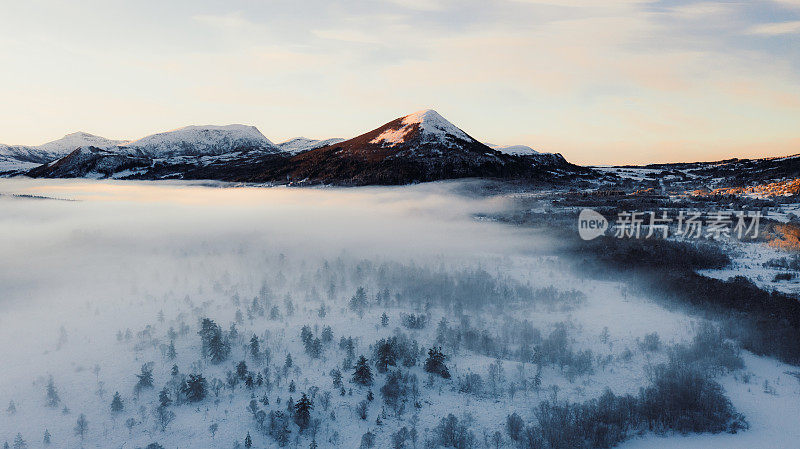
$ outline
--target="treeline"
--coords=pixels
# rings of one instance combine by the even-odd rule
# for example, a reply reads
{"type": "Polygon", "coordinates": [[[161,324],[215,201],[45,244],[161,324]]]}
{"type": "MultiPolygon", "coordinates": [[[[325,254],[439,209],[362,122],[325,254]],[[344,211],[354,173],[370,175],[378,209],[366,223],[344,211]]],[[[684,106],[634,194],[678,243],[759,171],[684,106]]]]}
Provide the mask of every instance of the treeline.
{"type": "MultiPolygon", "coordinates": [[[[585,449],[610,448],[642,432],[651,432],[662,435],[674,433],[734,433],[749,428],[746,419],[735,410],[724,394],[721,386],[714,380],[711,372],[680,358],[672,358],[670,362],[653,367],[649,385],[640,389],[637,395],[617,395],[607,389],[599,398],[579,403],[559,400],[556,393],[536,406],[528,423],[517,413],[508,414],[504,424],[506,435],[514,447],[525,449],[585,449]]],[[[451,414],[439,422],[424,443],[429,448],[440,447],[466,449],[479,447],[478,438],[472,428],[472,420],[468,415],[460,419],[451,414]]],[[[488,447],[490,438],[494,447],[501,447],[505,439],[499,431],[490,436],[485,436],[484,446],[488,447]]]]}
{"type": "Polygon", "coordinates": [[[737,348],[724,338],[721,330],[709,324],[702,325],[691,342],[670,348],[668,362],[649,369],[649,385],[640,389],[637,395],[617,395],[607,389],[599,398],[580,403],[558,400],[556,393],[536,407],[529,425],[516,412],[507,417],[506,428],[509,438],[525,449],[543,449],[610,448],[635,435],[648,431],[658,434],[681,433],[728,432],[733,433],[749,428],[746,419],[735,410],[719,384],[714,379],[715,375],[741,369],[744,365],[737,348]]]}
{"type": "Polygon", "coordinates": [[[758,354],[773,356],[787,363],[800,365],[800,300],[784,293],[765,291],[743,276],[737,276],[727,280],[714,279],[698,274],[695,270],[721,268],[730,263],[729,258],[719,246],[706,243],[697,244],[658,239],[621,239],[605,236],[585,243],[573,235],[560,232],[566,252],[573,257],[577,269],[593,277],[626,281],[638,291],[669,303],[687,306],[711,319],[718,320],[725,324],[726,335],[740,343],[743,348],[758,354]]]}
{"type": "MultiPolygon", "coordinates": [[[[493,275],[482,269],[467,269],[456,271],[446,271],[442,268],[436,269],[425,266],[389,262],[378,265],[367,261],[361,261],[351,267],[338,260],[335,264],[325,263],[320,272],[321,279],[330,279],[334,284],[344,278],[356,285],[376,285],[377,289],[373,301],[360,291],[352,298],[349,305],[352,310],[359,312],[370,303],[385,306],[441,307],[447,310],[464,311],[481,311],[491,307],[500,309],[517,305],[543,305],[553,307],[575,306],[583,300],[582,293],[575,291],[559,291],[552,287],[539,287],[520,282],[513,278],[493,275]],[[344,274],[334,275],[337,271],[344,274]]],[[[410,328],[424,327],[424,323],[409,321],[403,324],[410,328]]]]}
{"type": "Polygon", "coordinates": [[[675,432],[683,434],[709,432],[713,433],[728,432],[734,433],[748,427],[744,417],[737,413],[723,393],[721,386],[706,373],[689,365],[674,361],[655,367],[650,385],[641,389],[638,395],[616,395],[608,389],[599,398],[580,403],[559,400],[555,397],[541,402],[534,411],[536,422],[523,427],[521,419],[508,416],[507,427],[511,439],[516,441],[522,449],[547,449],[610,448],[642,431],[649,431],[659,434],[675,432]]]}
{"type": "Polygon", "coordinates": [[[473,327],[468,317],[464,316],[457,325],[450,326],[444,318],[437,327],[436,342],[454,354],[463,349],[496,359],[512,360],[535,365],[539,368],[550,365],[557,366],[571,382],[577,377],[594,373],[595,354],[589,349],[575,350],[568,335],[569,324],[565,322],[556,323],[551,331],[545,335],[527,320],[518,320],[508,317],[502,328],[501,333],[473,327]]]}

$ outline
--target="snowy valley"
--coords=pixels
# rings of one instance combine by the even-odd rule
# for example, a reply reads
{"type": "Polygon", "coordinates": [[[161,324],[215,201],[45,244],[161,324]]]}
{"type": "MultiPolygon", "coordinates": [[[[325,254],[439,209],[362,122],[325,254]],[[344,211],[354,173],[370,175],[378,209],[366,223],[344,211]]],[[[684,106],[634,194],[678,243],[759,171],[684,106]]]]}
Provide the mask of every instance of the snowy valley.
{"type": "Polygon", "coordinates": [[[5,231],[0,237],[6,252],[0,262],[4,307],[0,338],[17,343],[2,346],[0,401],[4,403],[0,439],[15,447],[84,447],[245,448],[249,447],[474,448],[661,447],[791,447],[800,437],[791,422],[800,412],[800,370],[787,362],[798,353],[750,352],[733,314],[726,321],[669,302],[620,278],[593,275],[540,219],[510,226],[519,209],[533,210],[520,192],[486,195],[463,194],[495,187],[480,181],[431,183],[416,186],[349,189],[254,188],[210,183],[11,179],[0,184],[5,231]]]}

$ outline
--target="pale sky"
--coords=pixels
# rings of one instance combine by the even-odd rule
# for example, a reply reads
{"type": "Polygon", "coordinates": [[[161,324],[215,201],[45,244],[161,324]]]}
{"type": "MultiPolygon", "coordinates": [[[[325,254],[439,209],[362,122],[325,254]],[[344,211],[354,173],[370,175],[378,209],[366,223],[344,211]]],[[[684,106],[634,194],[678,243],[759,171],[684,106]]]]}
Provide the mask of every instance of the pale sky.
{"type": "Polygon", "coordinates": [[[580,163],[636,163],[800,154],[800,0],[748,1],[551,0],[479,1],[416,0],[308,1],[202,0],[116,1],[0,0],[0,143],[37,145],[78,130],[116,139],[129,139],[190,124],[252,124],[275,143],[300,135],[313,138],[352,137],[416,110],[431,108],[479,140],[499,144],[525,144],[541,151],[561,152],[568,160],[580,163]]]}

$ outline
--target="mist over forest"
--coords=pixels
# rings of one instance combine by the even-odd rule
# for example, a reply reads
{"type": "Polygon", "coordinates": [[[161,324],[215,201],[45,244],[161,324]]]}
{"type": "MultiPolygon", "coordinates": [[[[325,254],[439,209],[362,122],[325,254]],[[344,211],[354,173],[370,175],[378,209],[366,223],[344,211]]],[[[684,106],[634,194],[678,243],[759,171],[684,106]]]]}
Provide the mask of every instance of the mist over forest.
{"type": "MultiPolygon", "coordinates": [[[[700,308],[671,290],[647,289],[622,277],[625,272],[608,261],[635,266],[631,251],[610,242],[579,247],[563,235],[575,232],[555,219],[521,225],[506,217],[520,205],[521,193],[473,180],[431,183],[400,187],[326,188],[251,187],[209,182],[154,182],[14,179],[0,183],[0,281],[1,291],[0,346],[0,441],[12,447],[194,447],[527,448],[664,447],[753,447],[767,435],[785,435],[797,413],[796,348],[755,338],[755,329],[789,333],[793,327],[757,327],[721,300],[717,309],[700,308]]],[[[643,254],[691,258],[684,280],[697,269],[714,269],[731,263],[727,255],[701,246],[666,243],[643,254]]]]}

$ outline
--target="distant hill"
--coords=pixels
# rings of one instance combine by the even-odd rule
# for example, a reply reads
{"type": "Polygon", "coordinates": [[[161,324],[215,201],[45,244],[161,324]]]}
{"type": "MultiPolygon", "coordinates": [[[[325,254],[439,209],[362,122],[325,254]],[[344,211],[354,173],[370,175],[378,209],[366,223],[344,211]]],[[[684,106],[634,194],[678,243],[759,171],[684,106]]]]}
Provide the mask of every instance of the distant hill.
{"type": "Polygon", "coordinates": [[[127,142],[109,139],[84,132],[75,132],[53,141],[37,146],[13,145],[0,144],[0,173],[9,172],[21,173],[30,169],[66,156],[79,147],[91,146],[102,149],[111,149],[127,142]]]}

